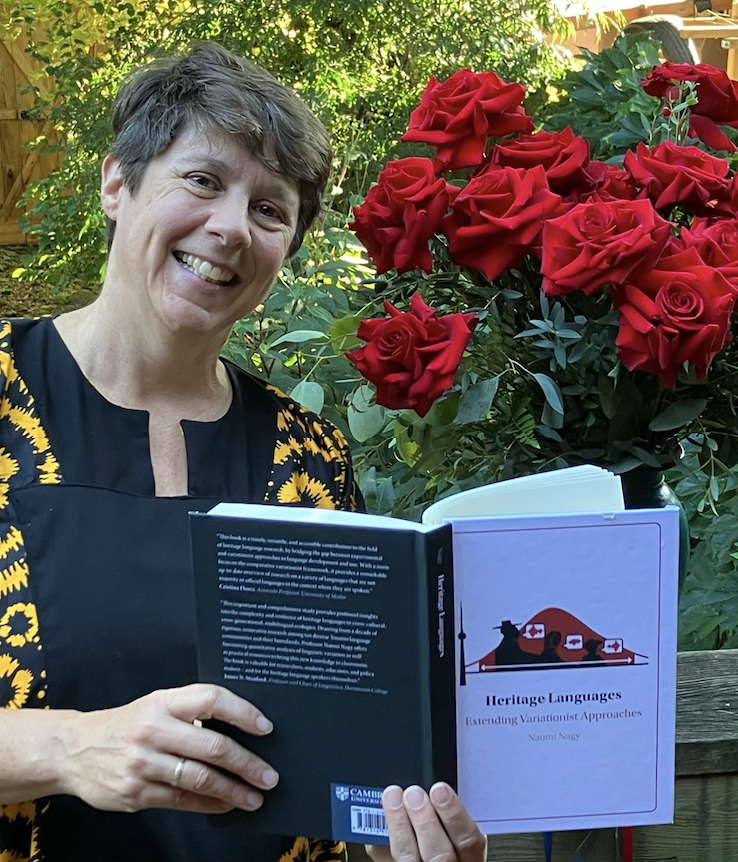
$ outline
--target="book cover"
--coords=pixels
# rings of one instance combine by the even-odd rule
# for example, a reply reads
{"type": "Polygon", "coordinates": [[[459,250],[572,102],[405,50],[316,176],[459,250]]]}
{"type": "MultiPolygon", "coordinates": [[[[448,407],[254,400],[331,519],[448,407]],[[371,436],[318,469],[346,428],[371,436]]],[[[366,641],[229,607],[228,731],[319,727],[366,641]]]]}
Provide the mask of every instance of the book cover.
{"type": "Polygon", "coordinates": [[[673,820],[675,731],[678,510],[670,508],[597,514],[478,518],[463,518],[453,521],[458,676],[457,703],[459,794],[484,833],[529,832],[667,823],[673,820]]]}
{"type": "Polygon", "coordinates": [[[235,812],[215,819],[227,828],[229,821],[269,833],[387,843],[380,793],[388,783],[429,785],[440,779],[456,786],[452,561],[450,527],[430,528],[411,522],[352,513],[223,503],[211,513],[190,515],[196,599],[200,680],[221,684],[258,706],[274,722],[274,732],[263,738],[241,735],[239,740],[280,772],[280,783],[265,795],[265,804],[257,813],[235,812]]]}

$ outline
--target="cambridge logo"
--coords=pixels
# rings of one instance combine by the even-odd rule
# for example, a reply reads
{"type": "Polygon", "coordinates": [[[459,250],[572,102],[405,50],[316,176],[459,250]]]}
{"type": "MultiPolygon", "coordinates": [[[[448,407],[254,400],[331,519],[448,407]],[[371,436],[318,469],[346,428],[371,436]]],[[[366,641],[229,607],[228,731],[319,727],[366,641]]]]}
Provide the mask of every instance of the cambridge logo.
{"type": "Polygon", "coordinates": [[[339,801],[345,801],[349,799],[350,792],[348,787],[339,785],[335,787],[335,794],[339,801]]]}

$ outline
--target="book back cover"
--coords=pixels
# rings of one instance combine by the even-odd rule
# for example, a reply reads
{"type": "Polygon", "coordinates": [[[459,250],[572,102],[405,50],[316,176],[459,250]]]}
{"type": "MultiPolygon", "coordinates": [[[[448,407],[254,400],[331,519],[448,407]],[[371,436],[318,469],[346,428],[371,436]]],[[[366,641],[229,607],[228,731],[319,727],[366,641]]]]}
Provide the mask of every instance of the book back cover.
{"type": "Polygon", "coordinates": [[[456,785],[453,620],[450,526],[422,534],[415,529],[393,530],[192,514],[191,525],[198,628],[198,657],[201,680],[221,684],[258,706],[274,722],[275,730],[263,739],[241,735],[239,740],[278,770],[281,782],[267,794],[263,808],[254,813],[234,812],[217,821],[233,820],[264,832],[376,842],[386,840],[379,795],[388,783],[428,785],[442,779],[456,785]]]}

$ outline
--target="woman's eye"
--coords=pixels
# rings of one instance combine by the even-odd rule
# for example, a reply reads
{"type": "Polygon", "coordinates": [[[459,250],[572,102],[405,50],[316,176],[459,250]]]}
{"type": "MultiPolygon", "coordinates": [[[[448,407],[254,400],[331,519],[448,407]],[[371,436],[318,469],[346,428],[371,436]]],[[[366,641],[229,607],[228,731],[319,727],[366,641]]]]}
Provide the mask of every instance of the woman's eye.
{"type": "Polygon", "coordinates": [[[205,189],[216,189],[217,184],[214,178],[205,174],[191,174],[189,177],[190,182],[199,187],[205,189]]]}
{"type": "Polygon", "coordinates": [[[255,208],[259,215],[269,220],[282,222],[284,220],[280,211],[272,205],[267,203],[258,203],[255,208]]]}

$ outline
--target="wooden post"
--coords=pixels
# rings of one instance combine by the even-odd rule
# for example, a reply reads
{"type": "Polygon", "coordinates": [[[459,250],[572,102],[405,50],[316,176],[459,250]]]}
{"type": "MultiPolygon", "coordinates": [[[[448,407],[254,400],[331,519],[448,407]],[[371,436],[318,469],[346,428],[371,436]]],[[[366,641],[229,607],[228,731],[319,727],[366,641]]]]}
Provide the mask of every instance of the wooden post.
{"type": "MultiPolygon", "coordinates": [[[[733,80],[738,80],[738,43],[730,40],[727,54],[727,62],[726,69],[728,77],[733,80]]],[[[733,0],[731,8],[731,19],[738,24],[738,0],[733,0]]]]}

